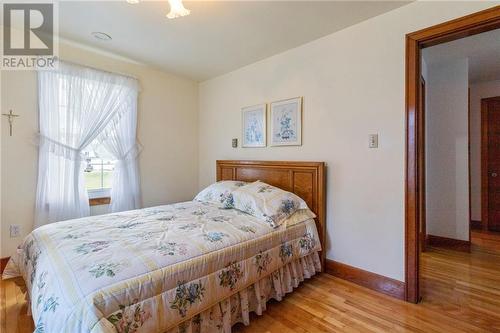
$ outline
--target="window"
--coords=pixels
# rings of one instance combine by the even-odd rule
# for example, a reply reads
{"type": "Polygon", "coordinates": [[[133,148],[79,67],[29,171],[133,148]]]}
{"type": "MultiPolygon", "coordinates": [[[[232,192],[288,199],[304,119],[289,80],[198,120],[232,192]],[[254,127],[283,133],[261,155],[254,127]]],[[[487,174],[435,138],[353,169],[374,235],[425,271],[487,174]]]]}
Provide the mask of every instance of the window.
{"type": "MultiPolygon", "coordinates": [[[[95,141],[83,152],[85,157],[84,166],[84,179],[86,188],[90,199],[99,198],[106,198],[110,197],[111,184],[112,174],[114,170],[115,161],[109,157],[112,156],[102,147],[100,147],[95,141]]],[[[58,102],[59,106],[59,119],[61,119],[59,126],[60,134],[69,138],[67,127],[69,110],[71,111],[72,109],[68,101],[70,95],[68,89],[68,80],[64,77],[59,80],[59,89],[60,93],[58,102]]],[[[90,91],[96,88],[93,81],[88,80],[85,85],[90,91]]]]}
{"type": "Polygon", "coordinates": [[[49,223],[88,216],[90,212],[89,205],[107,201],[111,212],[123,211],[140,208],[140,182],[137,164],[137,154],[127,154],[138,150],[136,139],[138,82],[134,78],[58,61],[58,70],[38,72],[38,107],[40,132],[38,186],[36,201],[35,227],[49,223]],[[112,192],[117,194],[113,200],[95,200],[102,198],[109,199],[111,185],[112,192]],[[75,181],[74,170],[82,172],[77,175],[79,181],[75,181]],[[101,152],[105,147],[110,152],[101,152]],[[122,167],[122,158],[127,160],[122,167]],[[123,168],[124,172],[117,172],[123,168]]]}
{"type": "Polygon", "coordinates": [[[84,167],[84,173],[85,185],[89,195],[89,198],[95,198],[110,197],[111,181],[115,165],[115,161],[107,156],[110,154],[100,153],[99,150],[103,151],[105,149],[89,149],[83,152],[85,156],[84,167]]]}

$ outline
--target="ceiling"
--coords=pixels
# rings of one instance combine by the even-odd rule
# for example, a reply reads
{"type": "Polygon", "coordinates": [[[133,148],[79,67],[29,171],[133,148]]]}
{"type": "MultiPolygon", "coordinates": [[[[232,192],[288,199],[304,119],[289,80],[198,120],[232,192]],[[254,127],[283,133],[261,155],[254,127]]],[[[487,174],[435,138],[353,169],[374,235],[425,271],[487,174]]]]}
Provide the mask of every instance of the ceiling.
{"type": "Polygon", "coordinates": [[[440,44],[423,50],[423,57],[429,67],[437,65],[446,62],[465,58],[469,58],[469,82],[474,83],[486,81],[500,80],[500,29],[496,29],[491,31],[449,42],[444,44],[440,44]]]}
{"type": "Polygon", "coordinates": [[[66,39],[115,53],[143,63],[199,81],[206,80],[306,43],[367,19],[405,5],[408,1],[241,1],[184,1],[185,7],[191,10],[191,15],[171,20],[164,17],[170,8],[166,1],[143,1],[138,4],[132,5],[123,1],[61,1],[59,9],[59,35],[66,39]],[[94,31],[104,32],[112,36],[112,41],[100,41],[90,35],[94,31]]]}

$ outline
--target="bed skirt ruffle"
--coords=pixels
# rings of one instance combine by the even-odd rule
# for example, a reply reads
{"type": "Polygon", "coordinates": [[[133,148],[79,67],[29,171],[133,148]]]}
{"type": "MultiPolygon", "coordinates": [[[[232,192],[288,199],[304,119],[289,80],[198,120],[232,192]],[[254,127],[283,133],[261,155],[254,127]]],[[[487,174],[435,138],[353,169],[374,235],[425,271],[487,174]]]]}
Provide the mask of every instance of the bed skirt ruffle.
{"type": "Polygon", "coordinates": [[[285,294],[292,292],[294,288],[298,287],[299,283],[313,276],[317,272],[321,271],[321,264],[318,252],[315,252],[304,257],[294,260],[251,285],[243,289],[175,327],[167,331],[167,333],[208,333],[219,332],[230,333],[232,326],[238,323],[242,323],[248,326],[250,322],[249,317],[250,312],[254,312],[260,316],[266,309],[266,303],[271,299],[281,301],[285,294]]]}

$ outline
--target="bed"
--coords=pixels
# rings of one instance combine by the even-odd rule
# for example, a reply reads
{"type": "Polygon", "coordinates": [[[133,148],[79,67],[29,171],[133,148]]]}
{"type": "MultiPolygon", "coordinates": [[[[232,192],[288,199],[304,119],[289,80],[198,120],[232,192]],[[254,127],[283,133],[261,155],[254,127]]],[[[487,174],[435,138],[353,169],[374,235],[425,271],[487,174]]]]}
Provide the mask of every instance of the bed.
{"type": "Polygon", "coordinates": [[[216,203],[192,201],[61,222],[38,228],[26,238],[18,257],[17,263],[28,290],[36,332],[229,332],[237,321],[249,325],[249,312],[263,313],[270,298],[279,300],[305,279],[322,270],[324,257],[320,246],[324,244],[325,224],[325,167],[323,162],[217,161],[217,180],[261,181],[296,194],[304,200],[317,217],[291,226],[275,228],[250,215],[235,209],[225,209],[216,203]]]}

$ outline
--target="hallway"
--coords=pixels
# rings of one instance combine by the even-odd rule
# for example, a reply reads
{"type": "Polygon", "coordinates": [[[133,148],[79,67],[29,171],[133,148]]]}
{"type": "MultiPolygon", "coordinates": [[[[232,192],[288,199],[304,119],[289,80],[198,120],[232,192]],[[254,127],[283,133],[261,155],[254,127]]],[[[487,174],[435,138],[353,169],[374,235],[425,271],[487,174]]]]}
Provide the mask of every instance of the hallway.
{"type": "Polygon", "coordinates": [[[482,327],[487,331],[500,332],[500,234],[496,233],[473,230],[471,234],[472,244],[471,253],[467,253],[437,248],[432,248],[422,255],[421,265],[422,283],[421,289],[424,300],[421,305],[427,308],[444,313],[448,316],[457,320],[457,327],[460,322],[466,322],[474,326],[482,327]]]}

